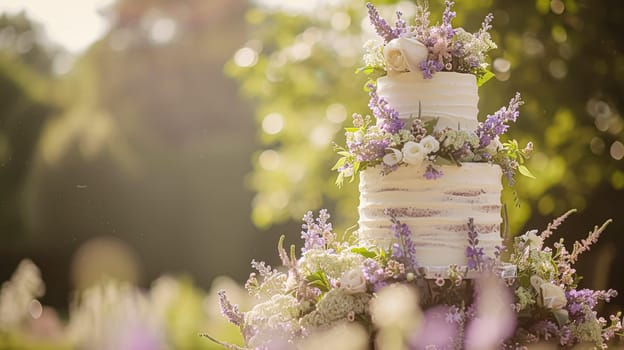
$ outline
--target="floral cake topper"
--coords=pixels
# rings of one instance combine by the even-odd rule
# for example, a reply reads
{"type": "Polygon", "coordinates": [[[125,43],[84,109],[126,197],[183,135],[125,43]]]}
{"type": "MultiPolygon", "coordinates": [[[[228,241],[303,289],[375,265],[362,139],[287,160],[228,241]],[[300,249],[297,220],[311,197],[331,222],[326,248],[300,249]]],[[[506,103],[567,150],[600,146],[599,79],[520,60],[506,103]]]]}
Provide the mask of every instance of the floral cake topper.
{"type": "Polygon", "coordinates": [[[416,14],[413,25],[408,25],[402,16],[402,12],[397,12],[397,19],[394,27],[390,26],[387,21],[380,16],[377,10],[371,3],[367,3],[368,13],[370,20],[378,35],[383,39],[383,43],[371,41],[365,45],[366,51],[364,58],[365,66],[363,70],[368,73],[374,72],[391,74],[410,71],[411,72],[421,71],[425,79],[431,79],[436,72],[447,71],[473,74],[477,76],[479,85],[484,83],[494,75],[489,71],[486,53],[498,47],[491,39],[489,32],[493,18],[492,13],[486,16],[479,30],[475,33],[470,33],[462,28],[454,28],[451,23],[456,14],[452,9],[454,2],[450,0],[446,0],[441,25],[430,25],[429,20],[430,14],[426,6],[419,4],[416,8],[416,14]]]}

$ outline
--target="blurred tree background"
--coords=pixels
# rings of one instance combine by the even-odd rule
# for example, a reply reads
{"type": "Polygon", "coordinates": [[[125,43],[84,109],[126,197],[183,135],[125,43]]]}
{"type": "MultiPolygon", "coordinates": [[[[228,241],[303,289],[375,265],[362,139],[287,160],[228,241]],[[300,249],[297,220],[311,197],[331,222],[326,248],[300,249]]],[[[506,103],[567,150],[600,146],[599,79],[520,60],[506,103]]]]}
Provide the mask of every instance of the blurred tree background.
{"type": "Polygon", "coordinates": [[[30,257],[40,266],[47,286],[46,303],[67,308],[71,289],[87,287],[103,273],[145,286],[163,273],[189,274],[206,289],[215,276],[228,274],[241,281],[248,276],[250,259],[273,250],[278,234],[259,234],[250,220],[252,192],[244,187],[245,176],[251,171],[251,157],[257,145],[251,107],[237,98],[237,83],[223,74],[223,65],[244,42],[248,32],[243,16],[248,4],[244,1],[133,1],[116,1],[104,13],[110,24],[108,33],[77,58],[71,69],[65,68],[71,63],[67,53],[46,43],[42,27],[32,23],[23,15],[2,15],[0,22],[0,107],[2,120],[0,138],[2,209],[0,213],[0,280],[7,280],[21,258],[30,257]]]}
{"type": "MultiPolygon", "coordinates": [[[[341,231],[357,221],[357,185],[348,183],[340,190],[334,184],[332,141],[343,143],[343,131],[353,112],[366,113],[365,76],[353,73],[361,65],[362,43],[375,37],[365,15],[363,0],[276,1],[212,0],[119,0],[105,11],[111,30],[72,63],[66,52],[45,43],[41,29],[22,15],[0,17],[0,192],[0,280],[6,280],[22,257],[30,257],[40,266],[48,289],[45,302],[64,307],[70,289],[86,287],[102,271],[144,286],[163,273],[188,273],[205,288],[218,273],[245,279],[252,256],[272,262],[277,235],[286,233],[290,242],[298,242],[299,220],[306,211],[327,207],[341,231]]],[[[491,53],[496,78],[480,89],[480,119],[500,108],[519,90],[526,102],[511,135],[523,143],[532,140],[536,150],[529,164],[537,179],[519,179],[516,189],[521,205],[514,206],[511,193],[504,193],[515,233],[542,226],[571,207],[581,210],[562,228],[569,243],[610,217],[615,219],[603,240],[581,268],[594,288],[612,286],[624,291],[621,279],[608,267],[621,265],[624,197],[624,121],[620,113],[624,107],[624,40],[619,33],[624,14],[617,0],[458,1],[454,24],[475,32],[487,12],[495,13],[493,35],[500,48],[491,53]]],[[[413,11],[413,2],[374,1],[389,20],[397,6],[409,18],[413,11]]],[[[441,18],[442,1],[429,1],[434,22],[441,18]]]]}

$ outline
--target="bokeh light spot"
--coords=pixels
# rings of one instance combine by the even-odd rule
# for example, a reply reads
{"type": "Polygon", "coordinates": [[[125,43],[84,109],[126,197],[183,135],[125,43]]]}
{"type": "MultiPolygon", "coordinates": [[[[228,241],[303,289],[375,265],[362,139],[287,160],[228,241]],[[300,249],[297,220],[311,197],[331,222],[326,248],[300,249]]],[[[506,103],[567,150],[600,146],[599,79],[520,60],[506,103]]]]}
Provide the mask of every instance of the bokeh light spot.
{"type": "Polygon", "coordinates": [[[555,205],[554,201],[552,197],[548,195],[546,195],[539,200],[538,205],[538,209],[541,215],[548,215],[552,213],[555,209],[555,205]]]}
{"type": "Polygon", "coordinates": [[[550,4],[551,11],[555,14],[559,15],[563,13],[565,10],[565,4],[560,0],[552,0],[550,4]]]}
{"type": "Polygon", "coordinates": [[[274,150],[265,150],[259,155],[258,160],[261,167],[266,170],[275,170],[279,168],[280,164],[280,157],[279,153],[274,150]]]}
{"type": "Polygon", "coordinates": [[[613,159],[617,160],[621,160],[624,156],[624,145],[623,143],[619,141],[614,141],[610,148],[610,154],[613,159]]]}
{"type": "Polygon", "coordinates": [[[263,119],[262,124],[262,128],[265,133],[272,135],[276,134],[282,131],[284,124],[284,119],[282,115],[278,113],[270,113],[263,119]]]}
{"type": "Polygon", "coordinates": [[[612,174],[611,179],[611,183],[614,188],[618,190],[624,189],[624,172],[618,171],[616,171],[612,174]]]}
{"type": "Polygon", "coordinates": [[[326,111],[326,117],[329,121],[337,124],[341,124],[346,119],[347,115],[347,110],[343,104],[338,103],[334,103],[334,104],[329,105],[326,111]]]}
{"type": "Polygon", "coordinates": [[[334,136],[334,130],[327,125],[320,125],[315,127],[310,134],[310,140],[312,144],[317,147],[327,146],[332,140],[334,136]]]}
{"type": "Polygon", "coordinates": [[[550,62],[549,67],[549,71],[552,76],[557,79],[563,79],[567,74],[567,66],[565,62],[563,60],[559,59],[555,59],[550,62]]]}
{"type": "Polygon", "coordinates": [[[234,56],[234,63],[240,67],[246,68],[254,66],[258,60],[258,53],[251,48],[247,47],[243,47],[236,52],[234,56]]]}
{"type": "Polygon", "coordinates": [[[331,22],[332,28],[337,31],[343,31],[350,27],[351,22],[351,18],[347,13],[343,12],[338,12],[332,15],[331,22]]]}
{"type": "Polygon", "coordinates": [[[597,137],[593,137],[590,143],[590,149],[593,153],[598,155],[599,154],[603,153],[605,148],[605,144],[603,140],[601,138],[597,137]]]}
{"type": "Polygon", "coordinates": [[[503,58],[498,58],[494,60],[493,65],[493,67],[497,73],[498,72],[504,73],[509,71],[511,66],[511,63],[507,60],[503,58]]]}
{"type": "Polygon", "coordinates": [[[176,23],[173,19],[169,18],[160,18],[155,20],[150,29],[149,33],[151,41],[157,44],[165,44],[170,42],[174,38],[177,31],[177,27],[176,23]]]}

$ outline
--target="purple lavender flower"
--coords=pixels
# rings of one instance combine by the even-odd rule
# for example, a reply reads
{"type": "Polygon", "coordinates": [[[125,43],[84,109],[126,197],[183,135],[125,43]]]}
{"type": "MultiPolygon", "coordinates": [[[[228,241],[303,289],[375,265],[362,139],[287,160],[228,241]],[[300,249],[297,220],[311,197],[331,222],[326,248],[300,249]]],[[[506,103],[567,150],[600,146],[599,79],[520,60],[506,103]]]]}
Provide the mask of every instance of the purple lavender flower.
{"type": "Polygon", "coordinates": [[[566,307],[571,318],[579,322],[584,322],[595,315],[589,315],[583,312],[588,309],[593,311],[599,301],[603,300],[608,303],[613,297],[617,296],[617,292],[611,289],[606,291],[600,290],[596,291],[588,289],[584,289],[578,290],[572,289],[566,293],[566,298],[568,302],[566,307]]]}
{"type": "Polygon", "coordinates": [[[231,304],[226,295],[224,290],[218,291],[219,301],[221,312],[231,323],[235,325],[241,327],[244,321],[244,315],[239,311],[238,306],[231,304]]]}
{"type": "Polygon", "coordinates": [[[362,265],[362,270],[365,278],[368,283],[372,285],[373,289],[375,292],[386,286],[388,284],[386,281],[387,276],[386,276],[384,268],[375,260],[369,258],[364,261],[362,265]]]}
{"type": "Polygon", "coordinates": [[[430,79],[432,78],[434,73],[441,71],[444,69],[444,64],[440,62],[437,60],[433,60],[429,59],[431,60],[427,60],[420,62],[419,67],[421,70],[425,79],[430,79]]]}
{"type": "Polygon", "coordinates": [[[413,271],[417,268],[416,254],[415,245],[411,236],[411,231],[406,223],[401,223],[396,217],[396,213],[392,210],[386,210],[385,213],[390,216],[392,224],[391,228],[397,241],[397,242],[392,245],[392,257],[398,261],[403,263],[413,271]]]}
{"type": "Polygon", "coordinates": [[[492,13],[489,13],[484,19],[484,20],[480,29],[477,33],[476,36],[479,37],[488,32],[492,28],[491,21],[492,23],[494,17],[492,13]]]}
{"type": "Polygon", "coordinates": [[[476,133],[480,140],[480,147],[487,147],[490,143],[493,140],[498,136],[506,132],[509,126],[506,124],[509,122],[515,122],[519,115],[518,109],[523,103],[520,94],[516,92],[516,95],[511,99],[508,107],[503,107],[497,111],[494,115],[487,115],[485,122],[481,123],[477,129],[476,133]]]}
{"type": "Polygon", "coordinates": [[[433,165],[429,164],[423,176],[427,179],[430,180],[438,179],[439,178],[443,176],[443,172],[433,167],[433,165]]]}
{"type": "Polygon", "coordinates": [[[478,238],[478,234],[474,222],[474,220],[471,216],[468,221],[468,245],[466,249],[466,256],[468,260],[468,268],[474,270],[480,270],[484,265],[484,255],[483,248],[478,246],[479,242],[478,238]]]}
{"type": "Polygon", "coordinates": [[[302,248],[302,253],[311,249],[323,248],[328,243],[327,239],[333,235],[332,230],[332,224],[327,222],[330,216],[325,208],[319,211],[319,216],[315,222],[312,212],[308,211],[303,218],[304,223],[302,227],[301,237],[304,241],[304,245],[302,248]]]}
{"type": "Polygon", "coordinates": [[[452,19],[456,16],[456,12],[452,11],[451,9],[454,4],[454,2],[450,0],[446,0],[445,3],[445,9],[443,13],[443,17],[442,28],[446,35],[447,40],[448,39],[452,39],[455,33],[451,23],[452,19]]]}
{"type": "Polygon", "coordinates": [[[380,16],[376,8],[369,1],[366,5],[368,9],[368,13],[369,19],[371,23],[375,29],[378,35],[382,37],[386,43],[394,39],[399,37],[407,32],[407,26],[406,22],[402,18],[402,13],[397,11],[397,18],[396,27],[392,28],[387,22],[387,21],[380,16]]]}
{"type": "Polygon", "coordinates": [[[351,153],[355,155],[357,160],[361,162],[366,161],[371,161],[376,160],[381,158],[385,155],[386,151],[390,144],[390,140],[386,139],[366,139],[362,141],[347,142],[347,147],[351,153]]]}
{"type": "Polygon", "coordinates": [[[371,84],[367,86],[370,88],[369,96],[370,94],[369,107],[377,120],[377,124],[380,129],[392,134],[397,134],[405,126],[405,122],[399,118],[399,113],[391,107],[389,106],[388,102],[377,94],[375,86],[371,84]]]}
{"type": "Polygon", "coordinates": [[[372,3],[368,2],[366,5],[368,9],[368,13],[370,21],[379,36],[383,38],[385,42],[389,42],[396,37],[394,32],[390,25],[380,16],[377,10],[372,3]]]}

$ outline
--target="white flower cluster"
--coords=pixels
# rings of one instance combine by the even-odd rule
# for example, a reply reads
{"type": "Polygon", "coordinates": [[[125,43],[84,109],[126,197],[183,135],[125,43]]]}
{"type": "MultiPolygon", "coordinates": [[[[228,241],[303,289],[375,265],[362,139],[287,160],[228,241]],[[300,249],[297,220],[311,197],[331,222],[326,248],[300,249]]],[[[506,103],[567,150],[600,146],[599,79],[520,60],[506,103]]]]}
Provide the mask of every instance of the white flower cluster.
{"type": "Polygon", "coordinates": [[[301,269],[310,273],[314,273],[318,271],[323,271],[329,279],[339,279],[346,272],[354,269],[360,267],[363,261],[363,257],[359,254],[348,252],[342,252],[338,253],[322,249],[313,249],[305,252],[299,262],[301,269]]]}
{"type": "Polygon", "coordinates": [[[318,303],[315,310],[305,316],[301,320],[301,325],[307,328],[312,327],[328,327],[338,321],[346,320],[353,321],[356,315],[366,314],[371,295],[366,293],[350,294],[342,289],[333,289],[328,292],[318,303]]]}
{"type": "Polygon", "coordinates": [[[363,60],[366,67],[376,67],[384,69],[385,65],[384,52],[383,54],[384,47],[383,43],[376,40],[369,40],[364,44],[364,48],[365,52],[363,56],[363,60]]]}
{"type": "Polygon", "coordinates": [[[440,147],[439,141],[432,136],[428,135],[418,142],[413,141],[409,141],[404,144],[402,150],[400,150],[394,148],[390,148],[391,153],[386,154],[383,158],[384,163],[389,166],[393,166],[398,164],[402,161],[411,165],[419,165],[424,161],[426,157],[438,151],[440,147]]]}
{"type": "Polygon", "coordinates": [[[454,40],[463,44],[464,54],[465,52],[464,60],[468,62],[479,62],[481,68],[487,68],[485,53],[498,47],[492,40],[488,31],[481,31],[475,34],[470,33],[461,28],[456,28],[454,40]]]}
{"type": "Polygon", "coordinates": [[[281,337],[298,334],[301,328],[297,319],[300,314],[299,303],[297,299],[290,295],[277,294],[265,302],[258,304],[245,314],[245,327],[250,336],[247,341],[249,346],[253,348],[257,346],[261,346],[281,337]]]}

